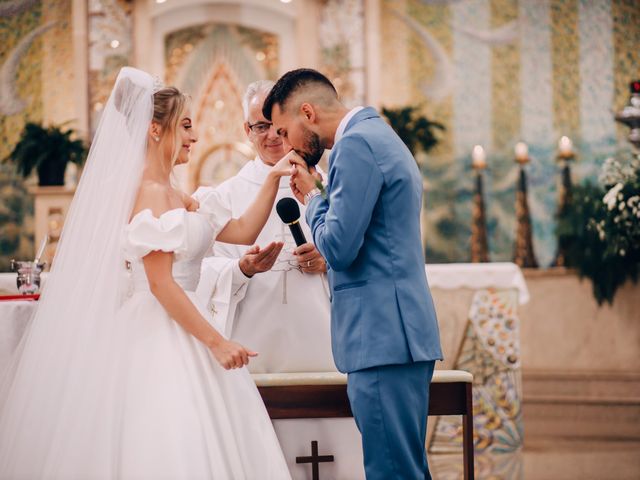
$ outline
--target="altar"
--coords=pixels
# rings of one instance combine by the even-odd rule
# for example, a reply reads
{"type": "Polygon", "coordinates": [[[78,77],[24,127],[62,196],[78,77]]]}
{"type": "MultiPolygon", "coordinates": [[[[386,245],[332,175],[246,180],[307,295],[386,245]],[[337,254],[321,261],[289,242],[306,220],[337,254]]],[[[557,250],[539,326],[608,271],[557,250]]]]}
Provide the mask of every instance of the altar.
{"type": "MultiPolygon", "coordinates": [[[[426,270],[437,311],[445,360],[437,364],[436,377],[442,370],[463,370],[473,375],[473,412],[474,446],[476,457],[485,453],[498,453],[487,462],[505,462],[506,478],[519,478],[521,467],[518,456],[523,440],[521,370],[518,307],[529,301],[529,293],[521,271],[515,264],[507,263],[426,265],[426,270]]],[[[308,457],[325,458],[326,462],[320,464],[320,479],[364,479],[359,433],[353,420],[345,414],[340,418],[277,418],[273,421],[293,477],[297,479],[312,479],[312,466],[303,461],[308,457]]],[[[463,419],[460,415],[430,416],[426,446],[433,471],[439,471],[438,478],[463,478],[463,460],[452,470],[449,463],[443,471],[438,462],[441,454],[462,453],[463,441],[463,419]]],[[[17,345],[33,311],[37,308],[37,301],[0,301],[0,365],[4,365],[17,345]]],[[[15,280],[15,274],[0,274],[0,286],[6,294],[15,280]]],[[[256,377],[258,384],[269,380],[256,377]]],[[[306,378],[311,374],[295,374],[306,378]]]]}
{"type": "MultiPolygon", "coordinates": [[[[484,472],[501,472],[504,478],[516,480],[523,478],[522,450],[524,435],[522,412],[522,380],[519,307],[529,302],[530,296],[521,268],[512,263],[486,263],[482,264],[455,264],[427,265],[427,273],[438,315],[444,359],[435,366],[437,370],[458,369],[473,373],[474,450],[476,461],[476,474],[481,477],[484,472]]],[[[428,419],[427,445],[432,471],[438,473],[438,478],[445,480],[462,478],[462,464],[440,461],[449,454],[462,452],[462,426],[460,416],[441,416],[428,419]]]]}
{"type": "MultiPolygon", "coordinates": [[[[458,369],[468,371],[474,375],[474,399],[476,451],[495,450],[510,452],[518,450],[523,443],[520,335],[519,331],[518,306],[529,302],[529,293],[521,270],[513,263],[491,263],[487,264],[461,264],[427,265],[427,273],[436,306],[441,332],[441,341],[445,358],[437,365],[436,369],[458,369]]],[[[460,440],[459,421],[454,418],[439,418],[430,425],[427,444],[430,452],[444,452],[459,451],[460,440]]]]}

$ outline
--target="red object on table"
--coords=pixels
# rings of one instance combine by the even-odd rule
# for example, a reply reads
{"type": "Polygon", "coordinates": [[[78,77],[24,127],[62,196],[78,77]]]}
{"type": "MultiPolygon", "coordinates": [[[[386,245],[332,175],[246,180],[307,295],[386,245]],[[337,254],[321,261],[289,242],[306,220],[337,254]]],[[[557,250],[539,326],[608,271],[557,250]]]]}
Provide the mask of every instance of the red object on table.
{"type": "Polygon", "coordinates": [[[0,295],[0,301],[14,301],[19,300],[32,301],[36,301],[40,298],[40,294],[33,294],[31,295],[0,295]]]}

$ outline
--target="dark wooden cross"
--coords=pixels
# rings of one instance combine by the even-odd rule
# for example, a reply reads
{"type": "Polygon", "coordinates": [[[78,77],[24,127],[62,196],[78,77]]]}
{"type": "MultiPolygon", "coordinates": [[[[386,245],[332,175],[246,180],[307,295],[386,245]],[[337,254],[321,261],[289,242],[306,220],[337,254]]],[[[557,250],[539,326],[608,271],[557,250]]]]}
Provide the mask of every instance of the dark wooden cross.
{"type": "Polygon", "coordinates": [[[296,464],[311,463],[312,465],[312,480],[320,480],[319,473],[319,463],[332,462],[334,461],[334,456],[330,455],[318,456],[318,441],[312,441],[311,444],[312,452],[311,456],[296,457],[296,464]]]}

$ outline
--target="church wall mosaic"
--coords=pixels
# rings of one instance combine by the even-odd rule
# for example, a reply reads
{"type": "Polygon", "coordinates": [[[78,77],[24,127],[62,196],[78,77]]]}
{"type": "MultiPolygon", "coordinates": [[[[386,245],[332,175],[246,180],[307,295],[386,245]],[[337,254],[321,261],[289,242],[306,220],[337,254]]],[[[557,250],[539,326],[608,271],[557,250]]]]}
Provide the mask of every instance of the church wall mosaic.
{"type": "MultiPolygon", "coordinates": [[[[513,160],[513,146],[520,140],[528,143],[532,160],[527,169],[534,241],[539,262],[543,267],[552,261],[556,244],[553,215],[557,201],[558,169],[555,159],[557,138],[570,135],[577,148],[577,160],[573,168],[574,182],[595,176],[603,160],[628,147],[625,129],[615,124],[611,112],[626,104],[628,82],[636,75],[640,59],[640,13],[634,0],[519,0],[379,0],[380,45],[365,45],[369,3],[362,0],[329,0],[318,3],[317,57],[320,69],[333,78],[347,104],[367,103],[367,52],[376,48],[380,54],[379,107],[418,106],[428,118],[446,125],[437,147],[421,160],[426,194],[427,259],[431,262],[468,261],[473,187],[470,153],[473,143],[483,144],[489,160],[485,183],[490,259],[510,261],[514,244],[517,166],[513,160]]],[[[76,117],[71,0],[13,0],[0,3],[3,40],[0,44],[0,110],[0,158],[9,154],[27,120],[64,122],[76,117]],[[10,58],[30,33],[34,37],[13,66],[10,58]],[[17,96],[6,95],[15,89],[17,96]]],[[[194,92],[199,109],[208,108],[220,99],[228,107],[225,123],[206,117],[200,155],[220,144],[244,143],[243,131],[225,126],[239,120],[240,111],[231,107],[251,78],[276,78],[282,64],[278,35],[238,25],[208,23],[169,33],[164,42],[165,81],[188,88],[198,82],[205,90],[194,92]],[[216,63],[197,48],[214,32],[220,62],[216,63]]],[[[133,4],[125,0],[92,0],[88,2],[90,125],[94,128],[116,72],[133,59],[133,4]]],[[[235,162],[242,161],[244,154],[238,151],[235,162]]],[[[210,167],[202,174],[217,176],[210,167]]],[[[4,246],[0,255],[11,255],[4,246]]],[[[24,227],[22,235],[31,235],[24,227]]]]}
{"type": "MultiPolygon", "coordinates": [[[[73,87],[73,47],[71,31],[71,0],[52,0],[44,1],[23,0],[3,2],[0,6],[0,30],[2,37],[0,44],[0,159],[4,158],[11,152],[27,122],[61,123],[74,120],[73,87]]],[[[28,258],[33,255],[33,204],[21,177],[9,165],[0,165],[0,271],[8,271],[11,257],[28,258]]]]}
{"type": "Polygon", "coordinates": [[[577,147],[578,160],[574,167],[574,181],[596,177],[599,166],[606,158],[629,148],[614,122],[612,112],[627,103],[628,82],[636,75],[639,63],[640,20],[637,2],[626,0],[587,1],[477,0],[454,1],[410,0],[382,0],[381,5],[383,70],[381,103],[386,106],[398,101],[397,85],[403,75],[410,93],[404,104],[420,106],[428,117],[447,126],[439,144],[424,161],[427,231],[427,260],[433,262],[468,261],[473,181],[470,158],[472,144],[482,144],[487,152],[489,164],[485,183],[491,260],[511,260],[515,229],[515,194],[517,171],[513,150],[515,143],[522,140],[529,144],[532,161],[527,167],[534,241],[539,262],[544,266],[551,264],[556,244],[554,214],[557,201],[558,168],[555,159],[558,139],[563,135],[570,135],[577,147]],[[404,52],[408,52],[409,66],[405,67],[404,52]]]}

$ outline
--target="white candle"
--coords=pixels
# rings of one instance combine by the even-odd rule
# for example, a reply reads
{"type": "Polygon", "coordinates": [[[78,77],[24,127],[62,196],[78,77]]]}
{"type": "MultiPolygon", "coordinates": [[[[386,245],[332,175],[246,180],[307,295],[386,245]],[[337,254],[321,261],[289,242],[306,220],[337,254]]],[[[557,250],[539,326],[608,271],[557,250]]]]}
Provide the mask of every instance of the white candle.
{"type": "Polygon", "coordinates": [[[558,144],[559,151],[560,155],[568,156],[573,155],[573,145],[571,139],[566,136],[562,136],[559,141],[558,144]]]}
{"type": "Polygon", "coordinates": [[[45,234],[44,238],[43,238],[39,249],[34,260],[35,265],[36,264],[40,263],[43,254],[47,244],[49,241],[49,235],[45,234]]]}
{"type": "Polygon", "coordinates": [[[481,145],[474,145],[472,152],[472,164],[473,168],[485,168],[487,164],[486,161],[486,155],[484,150],[481,145]]]}
{"type": "Polygon", "coordinates": [[[528,158],[528,146],[526,143],[522,142],[518,142],[515,146],[515,156],[517,160],[527,160],[528,158]]]}

